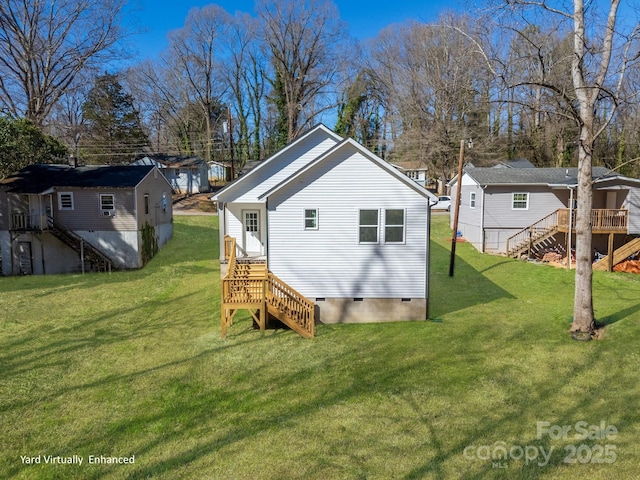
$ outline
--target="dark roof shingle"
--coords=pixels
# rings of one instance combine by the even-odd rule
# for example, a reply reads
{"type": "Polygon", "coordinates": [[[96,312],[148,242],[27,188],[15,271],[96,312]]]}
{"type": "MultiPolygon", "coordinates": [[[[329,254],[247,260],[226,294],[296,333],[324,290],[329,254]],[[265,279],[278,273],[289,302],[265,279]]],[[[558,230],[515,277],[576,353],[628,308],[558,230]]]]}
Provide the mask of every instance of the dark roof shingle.
{"type": "Polygon", "coordinates": [[[132,188],[139,184],[142,180],[153,168],[152,166],[90,166],[74,167],[63,165],[50,165],[41,164],[28,166],[16,173],[2,180],[0,185],[10,192],[19,193],[31,193],[35,194],[44,192],[54,187],[103,188],[132,188]]]}
{"type": "MultiPolygon", "coordinates": [[[[519,184],[526,185],[574,185],[577,181],[577,168],[504,168],[482,167],[466,167],[465,172],[480,184],[485,185],[519,184]]],[[[605,167],[593,167],[592,174],[594,179],[605,176],[611,171],[605,167]]]]}

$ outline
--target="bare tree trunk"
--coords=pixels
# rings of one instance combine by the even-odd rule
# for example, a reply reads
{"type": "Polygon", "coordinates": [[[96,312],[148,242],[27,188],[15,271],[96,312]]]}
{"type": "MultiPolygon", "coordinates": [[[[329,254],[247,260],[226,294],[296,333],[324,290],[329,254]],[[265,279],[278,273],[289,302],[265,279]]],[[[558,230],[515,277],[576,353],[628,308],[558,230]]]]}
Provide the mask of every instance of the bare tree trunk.
{"type": "Polygon", "coordinates": [[[572,64],[572,77],[576,97],[579,104],[578,118],[580,127],[577,199],[576,240],[576,264],[573,323],[570,332],[591,333],[595,328],[592,288],[592,260],[593,256],[591,214],[593,203],[593,184],[592,173],[593,149],[597,135],[595,131],[595,109],[601,89],[604,85],[611,60],[617,12],[620,0],[611,0],[610,8],[602,48],[600,65],[593,80],[589,81],[585,73],[587,46],[587,31],[585,21],[585,8],[583,0],[574,0],[573,22],[574,26],[574,52],[572,64]]]}
{"type": "Polygon", "coordinates": [[[581,130],[579,150],[576,227],[576,259],[574,305],[574,316],[571,331],[587,333],[592,332],[595,326],[592,293],[592,260],[593,256],[591,215],[592,205],[592,150],[593,142],[590,125],[583,125],[581,130]]]}

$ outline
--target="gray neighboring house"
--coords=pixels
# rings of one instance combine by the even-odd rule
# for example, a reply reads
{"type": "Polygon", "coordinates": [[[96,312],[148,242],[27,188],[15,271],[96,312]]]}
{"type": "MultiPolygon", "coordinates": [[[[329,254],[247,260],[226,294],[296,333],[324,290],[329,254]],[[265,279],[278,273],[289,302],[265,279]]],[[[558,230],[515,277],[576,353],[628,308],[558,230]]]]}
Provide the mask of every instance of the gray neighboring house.
{"type": "Polygon", "coordinates": [[[3,275],[71,273],[80,271],[139,268],[162,246],[171,238],[173,230],[171,188],[164,176],[154,166],[96,166],[76,167],[64,165],[31,165],[0,181],[0,248],[1,270],[3,275]]]}
{"type": "MultiPolygon", "coordinates": [[[[573,220],[576,194],[577,182],[577,168],[531,168],[523,162],[521,168],[503,163],[499,166],[482,168],[466,167],[462,179],[458,232],[481,252],[519,256],[525,252],[532,253],[532,244],[540,243],[540,249],[566,249],[573,233],[568,227],[573,220]]],[[[597,250],[607,252],[609,241],[608,235],[615,235],[615,248],[625,244],[631,236],[640,235],[640,180],[623,176],[602,167],[593,167],[593,216],[594,246],[597,250]]],[[[457,194],[458,179],[454,178],[450,183],[454,202],[457,194]]],[[[455,209],[453,207],[451,217],[452,227],[455,209]]]]}
{"type": "Polygon", "coordinates": [[[148,155],[132,163],[132,165],[148,165],[157,167],[163,174],[173,189],[175,193],[182,194],[196,194],[210,191],[209,178],[209,167],[204,159],[196,156],[179,156],[160,154],[148,155]]]}

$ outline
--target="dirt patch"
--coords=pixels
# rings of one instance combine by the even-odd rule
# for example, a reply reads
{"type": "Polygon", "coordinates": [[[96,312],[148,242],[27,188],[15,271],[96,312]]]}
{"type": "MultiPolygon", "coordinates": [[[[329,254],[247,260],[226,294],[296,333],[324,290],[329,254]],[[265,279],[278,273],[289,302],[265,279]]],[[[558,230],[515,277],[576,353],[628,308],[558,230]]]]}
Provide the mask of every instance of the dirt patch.
{"type": "Polygon", "coordinates": [[[202,194],[190,195],[178,201],[173,205],[174,213],[179,214],[216,214],[215,204],[210,199],[211,193],[204,193],[202,194]]]}

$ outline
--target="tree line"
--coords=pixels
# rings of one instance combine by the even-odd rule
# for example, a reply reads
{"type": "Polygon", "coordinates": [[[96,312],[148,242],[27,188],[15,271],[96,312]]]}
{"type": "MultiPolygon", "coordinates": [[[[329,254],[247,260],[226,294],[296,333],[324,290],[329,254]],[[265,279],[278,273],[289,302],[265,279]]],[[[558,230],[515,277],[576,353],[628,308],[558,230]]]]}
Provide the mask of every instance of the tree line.
{"type": "MultiPolygon", "coordinates": [[[[577,164],[580,123],[573,114],[580,102],[572,81],[573,31],[568,19],[540,6],[553,4],[517,1],[486,3],[472,13],[446,12],[434,22],[406,22],[388,27],[367,41],[358,42],[351,38],[335,4],[328,0],[257,0],[254,11],[231,14],[215,4],[191,9],[181,28],[168,33],[168,47],[156,58],[119,67],[116,59],[126,58],[126,40],[132,35],[125,0],[61,1],[53,3],[10,0],[0,5],[0,104],[5,119],[27,119],[43,132],[57,138],[86,163],[127,163],[142,153],[152,152],[200,156],[208,160],[229,160],[231,147],[238,161],[265,159],[314,124],[322,121],[342,135],[351,136],[388,161],[409,161],[429,169],[432,177],[448,179],[454,174],[460,140],[472,137],[474,148],[466,155],[473,164],[483,165],[502,159],[525,157],[538,166],[568,166],[577,164]]],[[[637,47],[634,26],[617,25],[610,71],[601,85],[594,121],[604,129],[594,142],[593,161],[629,175],[638,175],[639,132],[637,47]]],[[[595,20],[587,34],[592,40],[603,34],[595,20]]],[[[596,18],[601,14],[594,3],[588,12],[596,18]]],[[[587,46],[596,53],[603,46],[595,42],[587,46]]]]}

